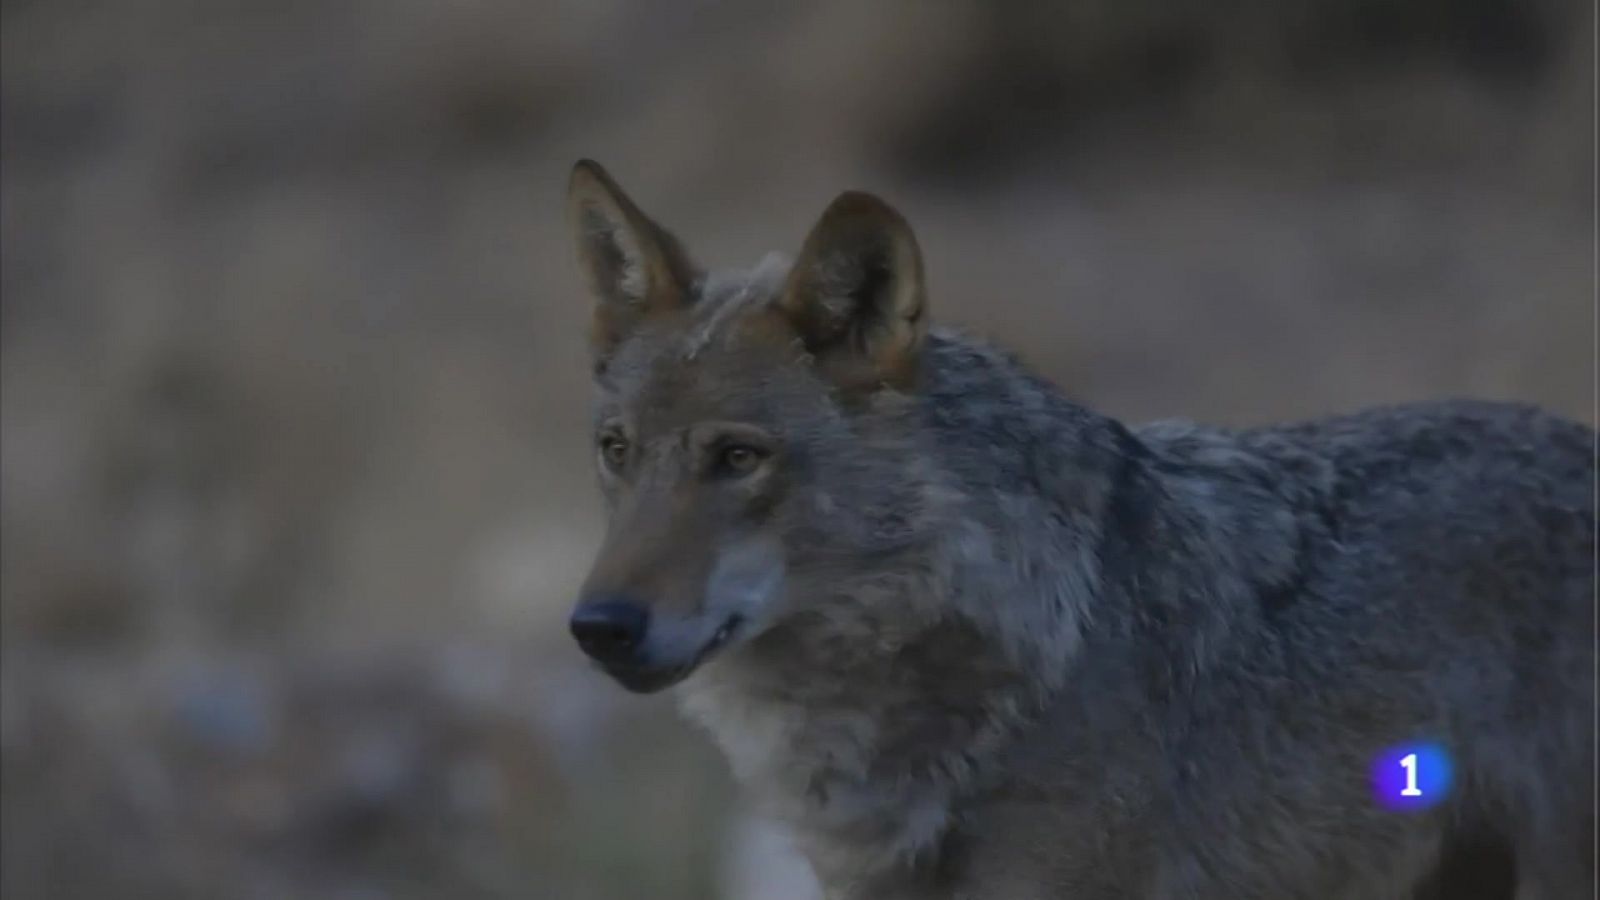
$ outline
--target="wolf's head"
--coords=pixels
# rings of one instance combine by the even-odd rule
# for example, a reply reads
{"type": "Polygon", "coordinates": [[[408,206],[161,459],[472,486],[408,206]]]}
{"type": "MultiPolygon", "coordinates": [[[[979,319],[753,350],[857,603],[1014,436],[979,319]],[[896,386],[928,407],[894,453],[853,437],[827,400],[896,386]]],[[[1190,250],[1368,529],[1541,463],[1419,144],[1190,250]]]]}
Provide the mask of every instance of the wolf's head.
{"type": "Polygon", "coordinates": [[[596,465],[609,512],[609,529],[570,622],[580,646],[628,689],[655,691],[682,679],[705,661],[801,615],[838,615],[813,604],[822,586],[870,558],[885,559],[917,541],[921,500],[905,411],[917,383],[927,319],[920,252],[907,222],[884,202],[865,193],[843,193],[826,209],[791,266],[773,258],[751,272],[730,276],[702,275],[676,239],[643,214],[598,164],[582,160],[572,172],[567,209],[580,265],[595,303],[591,335],[597,393],[593,436],[596,465]]]}

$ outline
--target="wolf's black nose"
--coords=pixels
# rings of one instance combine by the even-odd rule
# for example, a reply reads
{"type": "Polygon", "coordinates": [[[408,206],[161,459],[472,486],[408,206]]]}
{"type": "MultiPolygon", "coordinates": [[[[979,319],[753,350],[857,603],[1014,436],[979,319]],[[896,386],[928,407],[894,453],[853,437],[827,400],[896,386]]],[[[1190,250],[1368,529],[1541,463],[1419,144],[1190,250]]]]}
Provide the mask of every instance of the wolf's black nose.
{"type": "Polygon", "coordinates": [[[649,620],[648,609],[633,603],[606,598],[581,603],[570,618],[570,629],[583,651],[597,660],[610,663],[627,662],[643,640],[649,620]]]}

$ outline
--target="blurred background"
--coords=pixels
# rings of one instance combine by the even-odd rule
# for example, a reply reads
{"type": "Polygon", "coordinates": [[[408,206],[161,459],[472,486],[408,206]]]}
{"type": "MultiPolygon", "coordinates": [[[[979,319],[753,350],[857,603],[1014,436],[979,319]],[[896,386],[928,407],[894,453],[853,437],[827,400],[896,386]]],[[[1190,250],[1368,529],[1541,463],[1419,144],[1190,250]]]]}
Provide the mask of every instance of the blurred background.
{"type": "Polygon", "coordinates": [[[1529,400],[1593,423],[1593,10],[1583,0],[1088,0],[1056,2],[513,0],[4,0],[0,5],[0,549],[0,885],[6,898],[479,898],[799,900],[813,895],[779,837],[743,816],[719,757],[662,699],[630,697],[585,667],[563,623],[601,526],[591,480],[582,296],[561,215],[569,164],[593,155],[709,266],[750,264],[772,248],[792,252],[828,199],[847,187],[883,193],[913,221],[925,249],[936,316],[1007,342],[1079,400],[1130,420],[1179,415],[1241,425],[1451,394],[1529,400]]]}

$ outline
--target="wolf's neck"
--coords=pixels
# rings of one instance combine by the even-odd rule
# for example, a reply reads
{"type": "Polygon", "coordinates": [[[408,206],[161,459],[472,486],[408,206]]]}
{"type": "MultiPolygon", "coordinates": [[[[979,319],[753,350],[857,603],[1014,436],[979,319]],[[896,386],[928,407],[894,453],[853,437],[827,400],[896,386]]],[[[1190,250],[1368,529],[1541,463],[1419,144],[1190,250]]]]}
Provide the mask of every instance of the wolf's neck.
{"type": "Polygon", "coordinates": [[[887,623],[879,633],[856,635],[865,653],[817,654],[820,647],[806,636],[776,633],[709,667],[683,687],[684,710],[710,730],[763,811],[791,824],[805,852],[832,883],[866,880],[918,858],[929,859],[950,827],[950,812],[962,796],[976,789],[985,759],[1005,745],[1037,706],[1038,684],[985,636],[968,624],[950,620],[913,627],[887,623]]]}

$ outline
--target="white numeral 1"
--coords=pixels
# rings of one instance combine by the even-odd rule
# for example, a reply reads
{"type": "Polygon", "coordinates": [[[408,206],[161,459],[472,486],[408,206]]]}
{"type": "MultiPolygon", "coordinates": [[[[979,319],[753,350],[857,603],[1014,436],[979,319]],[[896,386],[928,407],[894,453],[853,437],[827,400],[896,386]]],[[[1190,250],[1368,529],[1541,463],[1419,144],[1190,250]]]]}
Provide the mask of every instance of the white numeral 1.
{"type": "Polygon", "coordinates": [[[1417,786],[1417,756],[1413,753],[1404,757],[1399,761],[1401,766],[1406,770],[1406,787],[1400,792],[1401,796],[1412,797],[1422,796],[1422,792],[1417,786]]]}

